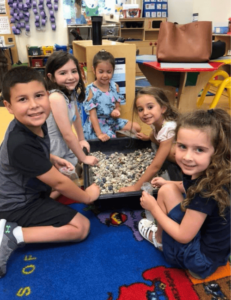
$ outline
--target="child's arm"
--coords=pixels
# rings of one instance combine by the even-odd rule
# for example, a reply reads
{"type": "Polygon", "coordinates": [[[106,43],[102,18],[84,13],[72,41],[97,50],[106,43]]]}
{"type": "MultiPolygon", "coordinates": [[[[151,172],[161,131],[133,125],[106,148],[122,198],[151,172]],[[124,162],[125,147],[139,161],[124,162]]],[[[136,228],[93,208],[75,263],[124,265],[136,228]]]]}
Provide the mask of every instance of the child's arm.
{"type": "Polygon", "coordinates": [[[159,147],[153,160],[151,164],[145,171],[145,172],[137,182],[132,186],[128,187],[124,187],[119,190],[121,192],[137,191],[141,189],[142,184],[145,182],[149,182],[160,169],[162,166],[167,157],[170,152],[173,143],[174,137],[172,138],[167,140],[160,143],[159,147]]]}
{"type": "Polygon", "coordinates": [[[96,200],[99,196],[100,192],[100,188],[95,183],[90,186],[84,191],[80,188],[71,180],[66,176],[62,174],[53,166],[49,171],[37,177],[40,180],[51,187],[59,192],[63,195],[75,201],[78,201],[82,203],[88,204],[96,200]]]}
{"type": "Polygon", "coordinates": [[[145,135],[144,133],[138,132],[136,135],[138,138],[144,141],[152,140],[150,141],[154,142],[153,141],[151,138],[153,135],[153,131],[150,131],[152,132],[148,135],[150,136],[145,135]]]}
{"type": "Polygon", "coordinates": [[[90,146],[89,144],[85,139],[83,131],[81,118],[79,114],[79,112],[77,108],[77,105],[75,105],[75,109],[76,119],[73,123],[74,127],[78,137],[79,141],[80,144],[82,149],[85,147],[86,147],[87,151],[90,152],[90,146]]]}
{"type": "Polygon", "coordinates": [[[120,116],[120,104],[117,102],[116,101],[115,108],[111,113],[111,117],[115,118],[119,118],[120,116]]]}
{"type": "Polygon", "coordinates": [[[158,223],[163,229],[166,232],[174,239],[179,242],[185,244],[190,242],[196,235],[200,229],[206,218],[207,214],[194,210],[190,209],[186,209],[185,214],[180,224],[179,224],[168,217],[163,211],[154,197],[143,191],[141,199],[141,206],[145,209],[149,210],[158,223]]]}
{"type": "MultiPolygon", "coordinates": [[[[119,118],[121,113],[120,112],[120,103],[117,101],[115,105],[115,109],[111,112],[111,117],[115,118],[119,118]]],[[[118,84],[115,83],[116,87],[116,90],[119,95],[120,90],[119,92],[119,88],[118,84]]]]}
{"type": "Polygon", "coordinates": [[[54,155],[50,154],[50,160],[51,162],[56,168],[57,169],[59,170],[61,167],[65,167],[71,170],[73,170],[75,168],[71,163],[66,160],[54,155]]]}
{"type": "Polygon", "coordinates": [[[73,152],[77,157],[78,159],[84,163],[92,165],[96,164],[98,161],[95,157],[91,156],[86,156],[82,149],[80,145],[77,137],[72,130],[72,129],[68,116],[68,112],[65,100],[63,96],[61,94],[57,93],[52,93],[49,98],[52,111],[55,121],[61,133],[63,138],[68,146],[73,152]]]}

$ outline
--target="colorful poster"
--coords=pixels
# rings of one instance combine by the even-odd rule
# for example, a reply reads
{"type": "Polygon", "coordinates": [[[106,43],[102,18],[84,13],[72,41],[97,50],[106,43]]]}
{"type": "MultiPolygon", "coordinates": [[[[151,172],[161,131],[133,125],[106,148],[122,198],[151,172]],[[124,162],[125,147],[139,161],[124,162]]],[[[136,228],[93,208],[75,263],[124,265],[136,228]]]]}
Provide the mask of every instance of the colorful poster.
{"type": "Polygon", "coordinates": [[[0,0],[0,14],[6,14],[6,11],[5,0],[0,0]]]}

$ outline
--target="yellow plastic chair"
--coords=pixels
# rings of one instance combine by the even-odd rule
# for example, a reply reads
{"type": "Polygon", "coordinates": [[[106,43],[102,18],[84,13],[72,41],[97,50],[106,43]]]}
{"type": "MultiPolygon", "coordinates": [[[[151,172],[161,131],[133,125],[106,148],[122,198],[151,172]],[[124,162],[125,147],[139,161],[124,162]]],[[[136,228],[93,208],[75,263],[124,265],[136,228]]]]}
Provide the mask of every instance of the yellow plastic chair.
{"type": "Polygon", "coordinates": [[[203,103],[208,91],[209,91],[210,87],[213,86],[218,88],[217,92],[209,108],[211,109],[216,107],[217,104],[225,88],[227,89],[227,91],[229,99],[229,104],[231,107],[231,77],[229,77],[228,73],[222,70],[219,70],[211,77],[209,81],[206,85],[203,91],[201,96],[197,101],[197,107],[199,108],[203,103]],[[225,79],[221,80],[217,80],[213,79],[217,76],[221,76],[225,79]]]}

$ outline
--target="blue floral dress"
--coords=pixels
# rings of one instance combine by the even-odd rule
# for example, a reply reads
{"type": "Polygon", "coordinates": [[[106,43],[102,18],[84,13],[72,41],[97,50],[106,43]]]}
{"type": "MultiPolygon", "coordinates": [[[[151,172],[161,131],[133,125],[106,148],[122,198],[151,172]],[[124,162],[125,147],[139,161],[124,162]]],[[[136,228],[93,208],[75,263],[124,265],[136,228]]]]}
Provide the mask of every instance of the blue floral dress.
{"type": "Polygon", "coordinates": [[[123,95],[118,93],[117,91],[115,82],[111,81],[109,85],[109,91],[103,92],[94,85],[94,83],[89,84],[86,89],[86,95],[84,103],[83,101],[83,106],[85,111],[88,116],[83,127],[84,136],[86,140],[92,139],[96,139],[97,137],[94,131],[89,115],[89,110],[96,109],[97,116],[102,133],[106,134],[112,138],[116,138],[116,131],[123,129],[128,122],[128,120],[119,118],[115,119],[111,117],[111,113],[115,108],[117,101],[123,106],[126,102],[123,95]],[[92,91],[92,97],[88,102],[89,91],[92,91]]]}

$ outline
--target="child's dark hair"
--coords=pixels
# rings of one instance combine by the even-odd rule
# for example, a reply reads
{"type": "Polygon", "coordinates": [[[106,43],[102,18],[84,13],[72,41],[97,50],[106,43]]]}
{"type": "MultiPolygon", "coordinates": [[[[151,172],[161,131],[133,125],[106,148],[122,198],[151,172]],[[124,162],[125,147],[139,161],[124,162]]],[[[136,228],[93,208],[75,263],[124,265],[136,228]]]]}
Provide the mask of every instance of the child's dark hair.
{"type": "Polygon", "coordinates": [[[95,70],[98,64],[103,61],[109,61],[113,68],[114,71],[115,67],[115,59],[112,54],[104,50],[99,51],[94,57],[93,60],[93,66],[94,70],[95,70]]]}
{"type": "Polygon", "coordinates": [[[66,96],[70,99],[70,92],[64,87],[59,86],[55,81],[48,78],[47,74],[50,73],[52,77],[54,80],[54,76],[55,72],[68,62],[70,60],[72,60],[75,64],[76,65],[79,76],[79,81],[76,87],[76,92],[77,92],[79,88],[80,90],[78,97],[78,102],[83,102],[85,98],[85,86],[82,77],[81,72],[78,61],[72,54],[66,52],[61,50],[62,51],[56,51],[51,54],[47,61],[45,71],[45,78],[47,83],[48,89],[48,90],[57,89],[62,90],[66,96]]]}
{"type": "Polygon", "coordinates": [[[3,79],[2,86],[2,94],[1,98],[6,101],[10,103],[11,94],[10,93],[10,89],[17,84],[22,83],[28,83],[32,81],[37,81],[42,83],[46,90],[47,90],[47,86],[45,81],[43,77],[37,70],[30,67],[24,66],[19,66],[11,69],[6,73],[3,79]]]}
{"type": "Polygon", "coordinates": [[[170,103],[164,91],[161,89],[154,87],[145,87],[143,88],[137,92],[133,105],[133,113],[138,111],[137,110],[136,103],[138,98],[139,98],[143,95],[148,95],[153,96],[158,103],[161,107],[166,107],[166,109],[165,113],[163,113],[165,120],[177,120],[178,116],[178,112],[177,111],[170,103]]]}
{"type": "Polygon", "coordinates": [[[176,138],[180,128],[198,129],[204,132],[207,132],[211,140],[211,142],[214,148],[214,153],[211,158],[211,161],[208,167],[200,177],[196,185],[191,186],[187,191],[187,197],[181,204],[182,209],[184,210],[194,196],[198,193],[207,198],[212,197],[218,202],[220,216],[223,216],[227,206],[230,206],[230,201],[229,196],[231,181],[231,164],[230,160],[231,156],[231,118],[227,112],[221,109],[212,109],[210,110],[197,110],[183,115],[179,118],[176,130],[176,138]]]}

